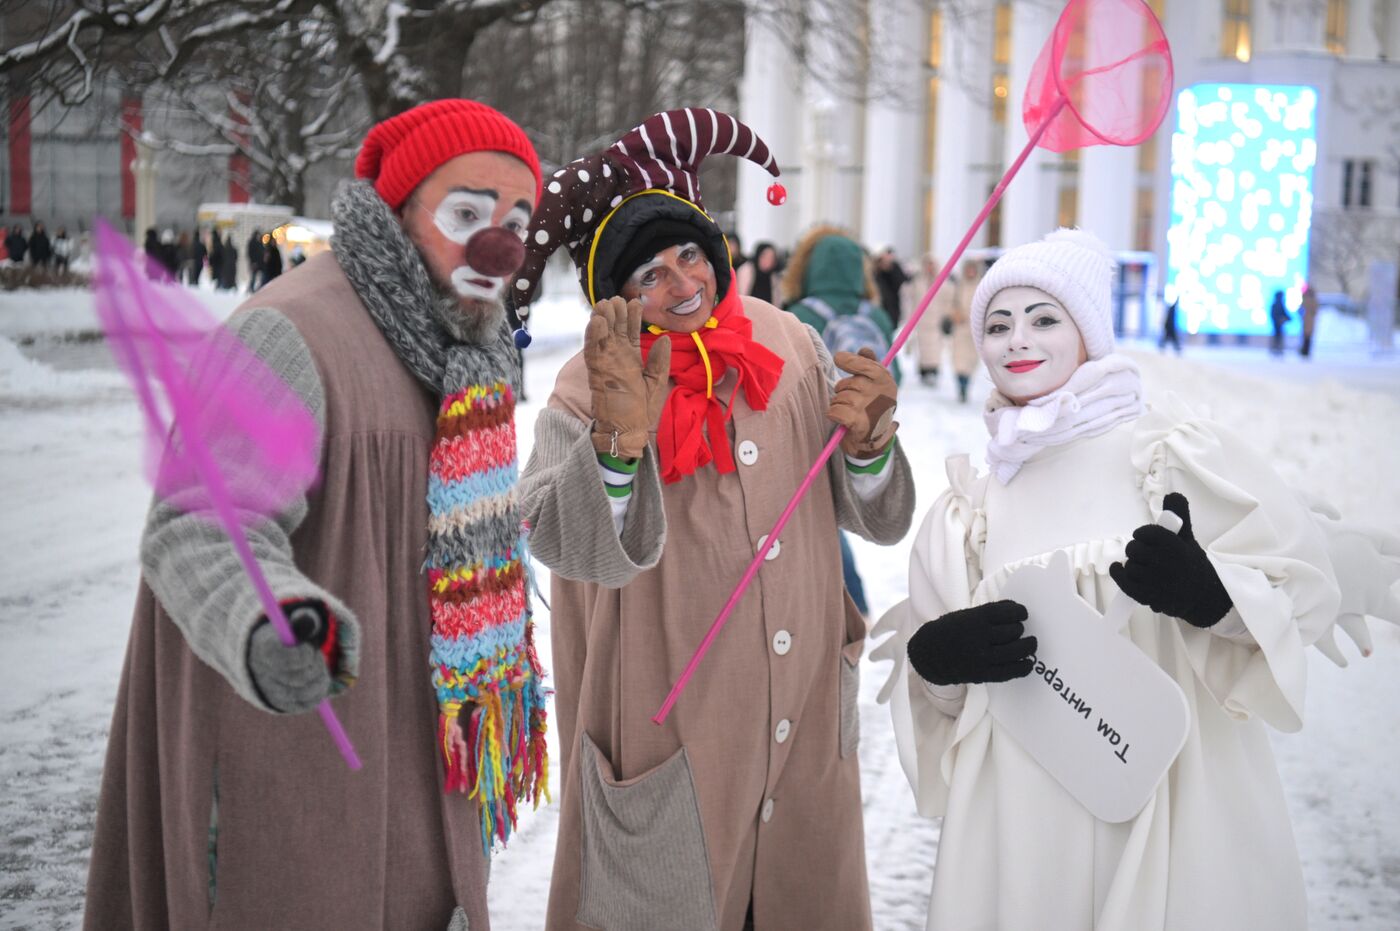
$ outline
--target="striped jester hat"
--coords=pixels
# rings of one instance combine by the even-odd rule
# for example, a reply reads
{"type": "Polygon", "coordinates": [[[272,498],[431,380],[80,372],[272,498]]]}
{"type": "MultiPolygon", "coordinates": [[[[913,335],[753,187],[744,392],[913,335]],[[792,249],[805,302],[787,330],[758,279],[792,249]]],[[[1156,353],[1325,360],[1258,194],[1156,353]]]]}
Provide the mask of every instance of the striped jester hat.
{"type": "MultiPolygon", "coordinates": [[[[698,243],[707,252],[716,271],[719,294],[724,295],[731,277],[728,244],[716,223],[704,212],[698,176],[701,162],[711,154],[736,155],[758,164],[776,178],[781,174],[768,147],[752,129],[733,116],[707,108],[682,108],[655,114],[599,153],[576,160],[555,172],[546,184],[526,237],[526,257],[509,291],[517,316],[525,323],[548,257],[561,246],[567,246],[590,304],[617,294],[623,282],[615,280],[613,267],[638,229],[661,216],[695,225],[698,243]]],[[[786,198],[786,191],[776,181],[768,190],[768,202],[779,206],[786,198]]]]}

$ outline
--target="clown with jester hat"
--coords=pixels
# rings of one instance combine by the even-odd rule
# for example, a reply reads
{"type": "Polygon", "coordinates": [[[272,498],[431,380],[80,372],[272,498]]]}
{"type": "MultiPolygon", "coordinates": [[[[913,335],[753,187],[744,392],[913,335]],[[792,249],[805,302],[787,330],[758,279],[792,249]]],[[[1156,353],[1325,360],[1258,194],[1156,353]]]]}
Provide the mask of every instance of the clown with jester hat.
{"type": "Polygon", "coordinates": [[[611,929],[788,927],[870,929],[858,768],[857,665],[866,635],[864,621],[842,589],[838,526],[885,545],[901,539],[911,523],[914,490],[909,465],[894,438],[895,382],[870,353],[829,353],[812,328],[763,301],[739,295],[725,237],[703,208],[696,175],[710,154],[736,154],[779,174],[764,142],[734,117],[704,108],[657,113],[603,152],[570,164],[549,179],[526,238],[528,256],[509,292],[525,315],[548,254],[567,246],[592,311],[582,352],[565,364],[537,424],[534,451],[522,477],[521,494],[534,554],[553,570],[552,629],[562,761],[562,812],[546,927],[611,929]],[[649,719],[825,442],[837,423],[851,430],[784,532],[686,696],[660,728],[649,719]]]}

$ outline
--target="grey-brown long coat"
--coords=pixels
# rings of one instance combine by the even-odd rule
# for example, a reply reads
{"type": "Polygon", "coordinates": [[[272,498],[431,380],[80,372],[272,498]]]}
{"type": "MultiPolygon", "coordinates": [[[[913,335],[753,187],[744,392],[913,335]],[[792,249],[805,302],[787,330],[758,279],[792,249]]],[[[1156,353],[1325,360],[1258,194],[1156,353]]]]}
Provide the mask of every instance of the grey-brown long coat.
{"type": "MultiPolygon", "coordinates": [[[[868,929],[870,920],[857,756],[857,669],[866,627],[843,590],[837,531],[838,523],[879,542],[894,542],[908,529],[914,501],[910,467],[897,448],[887,484],[869,501],[858,500],[839,452],[808,494],[663,727],[650,720],[829,435],[830,360],[813,332],[791,315],[751,298],[744,300],[755,338],[786,361],[766,411],[752,411],[739,397],[730,426],[737,472],[722,476],[710,465],[673,485],[660,484],[652,446],[642,459],[621,537],[616,533],[588,434],[590,401],[581,356],[568,361],[536,426],[536,447],[520,485],[534,553],[554,570],[551,626],[562,788],[560,822],[547,925],[551,931],[591,927],[619,931],[739,931],[750,903],[758,929],[868,929]]],[[[727,398],[732,382],[724,381],[715,393],[727,398]]]]}
{"type": "Polygon", "coordinates": [[[257,707],[238,650],[260,611],[242,574],[227,572],[227,545],[221,535],[164,521],[157,506],[142,551],[148,571],[140,589],[110,737],[92,854],[86,910],[88,929],[444,929],[461,905],[473,931],[487,930],[486,877],[476,804],[459,795],[445,796],[435,739],[437,708],[428,668],[430,628],[426,584],[420,568],[427,537],[426,487],[437,400],[424,391],[398,360],[332,255],[324,253],[258,292],[252,313],[239,318],[240,332],[269,364],[304,394],[322,394],[321,485],[277,523],[254,532],[252,543],[279,598],[319,596],[360,622],[359,682],[332,702],[365,765],[360,773],[349,772],[316,714],[274,715],[257,707]],[[170,601],[181,603],[179,625],[153,595],[151,571],[170,601]],[[213,598],[192,599],[207,574],[224,571],[213,598]],[[175,539],[154,571],[152,551],[175,539]],[[218,829],[211,851],[211,818],[218,829]]]}

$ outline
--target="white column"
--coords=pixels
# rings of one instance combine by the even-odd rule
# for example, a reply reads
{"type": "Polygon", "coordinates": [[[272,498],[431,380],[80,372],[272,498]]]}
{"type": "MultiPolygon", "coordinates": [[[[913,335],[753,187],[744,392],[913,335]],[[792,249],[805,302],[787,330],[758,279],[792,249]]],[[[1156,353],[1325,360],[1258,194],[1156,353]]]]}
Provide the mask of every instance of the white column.
{"type": "MultiPolygon", "coordinates": [[[[1056,156],[1038,147],[1031,153],[1005,194],[1002,203],[1002,245],[1009,248],[1041,238],[1055,227],[1057,187],[1056,156]]],[[[1011,48],[1006,130],[1003,151],[1004,164],[1009,167],[1024,147],[1028,137],[1021,120],[1022,102],[1031,70],[1045,42],[1053,29],[1058,9],[1052,9],[1034,0],[1017,0],[1012,8],[1011,48]]]]}
{"type": "Polygon", "coordinates": [[[803,115],[804,161],[814,176],[810,194],[801,205],[804,228],[817,223],[834,223],[859,233],[865,144],[865,108],[853,99],[864,91],[865,77],[861,70],[860,52],[851,32],[863,26],[858,8],[828,3],[809,3],[806,8],[811,17],[806,38],[807,100],[803,115]]]}
{"type": "Polygon", "coordinates": [[[1324,51],[1326,0],[1256,0],[1253,11],[1252,27],[1255,54],[1283,51],[1324,51]]]}
{"type": "MultiPolygon", "coordinates": [[[[1139,153],[1137,147],[1098,145],[1080,149],[1077,185],[1077,226],[1096,235],[1113,251],[1125,251],[1134,248],[1135,215],[1137,211],[1137,168],[1139,153]]],[[[1123,99],[1142,109],[1142,82],[1136,72],[1119,72],[1117,90],[1123,99]]],[[[1106,37],[1097,34],[1107,27],[1092,21],[1087,24],[1091,45],[1106,37]]],[[[1134,42],[1137,37],[1109,36],[1121,41],[1134,42]]],[[[1139,124],[1149,116],[1140,112],[1138,118],[1139,124]]],[[[1154,141],[1150,138],[1141,144],[1152,145],[1154,141]]]]}
{"type": "MultiPolygon", "coordinates": [[[[993,3],[984,3],[956,17],[946,11],[943,23],[942,75],[939,81],[935,146],[933,227],[929,238],[935,256],[946,261],[970,225],[1000,174],[995,167],[1000,157],[993,149],[992,76],[993,3]]],[[[974,248],[987,244],[985,224],[969,245],[974,248]]]]}
{"type": "MultiPolygon", "coordinates": [[[[1077,221],[1078,226],[1096,235],[1114,252],[1134,249],[1135,216],[1137,205],[1137,171],[1138,151],[1136,147],[1094,146],[1080,150],[1077,221]]],[[[1154,144],[1150,138],[1144,145],[1154,144]]]]}
{"type": "Polygon", "coordinates": [[[927,83],[924,65],[928,16],[914,0],[870,0],[871,47],[874,51],[868,87],[871,99],[866,116],[862,207],[859,234],[870,245],[892,244],[902,259],[913,260],[921,242],[920,230],[923,214],[923,187],[921,175],[924,159],[927,83]]]}
{"type": "Polygon", "coordinates": [[[146,230],[156,225],[156,176],[155,153],[152,148],[138,141],[136,145],[136,157],[132,166],[135,183],[135,195],[134,238],[138,243],[143,243],[146,230]]]}
{"type": "Polygon", "coordinates": [[[749,16],[744,72],[739,91],[739,117],[766,142],[781,171],[780,181],[788,191],[788,204],[777,208],[769,204],[765,195],[773,179],[764,171],[748,163],[739,164],[737,179],[736,225],[745,249],[751,252],[756,242],[767,241],[790,247],[801,229],[800,206],[808,195],[809,181],[803,170],[801,114],[804,110],[801,71],[790,51],[766,19],[749,16]]]}

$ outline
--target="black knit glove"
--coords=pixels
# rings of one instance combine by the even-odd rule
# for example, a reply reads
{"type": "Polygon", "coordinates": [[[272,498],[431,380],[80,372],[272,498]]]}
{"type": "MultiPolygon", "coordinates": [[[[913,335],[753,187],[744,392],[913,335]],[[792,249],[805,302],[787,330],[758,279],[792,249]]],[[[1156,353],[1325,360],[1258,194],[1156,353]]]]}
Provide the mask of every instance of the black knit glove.
{"type": "Polygon", "coordinates": [[[1129,597],[1157,612],[1181,619],[1198,628],[1208,628],[1219,622],[1231,609],[1233,602],[1206,554],[1194,538],[1187,499],[1178,492],[1165,495],[1163,507],[1180,517],[1183,525],[1178,534],[1152,523],[1137,528],[1125,550],[1126,562],[1111,564],[1109,571],[1112,578],[1129,597]]]}
{"type": "Polygon", "coordinates": [[[1035,637],[1024,636],[1024,622],[1028,616],[1026,609],[1015,601],[1003,600],[952,612],[925,624],[908,640],[907,651],[911,665],[922,678],[935,685],[1008,681],[1026,676],[1032,671],[1037,644],[1035,637]]]}
{"type": "Polygon", "coordinates": [[[258,694],[268,706],[280,712],[299,713],[313,709],[333,692],[333,680],[322,648],[331,632],[333,621],[327,607],[318,600],[287,602],[283,607],[298,644],[290,648],[283,644],[274,626],[264,617],[255,628],[249,640],[247,661],[250,674],[258,694]]]}

